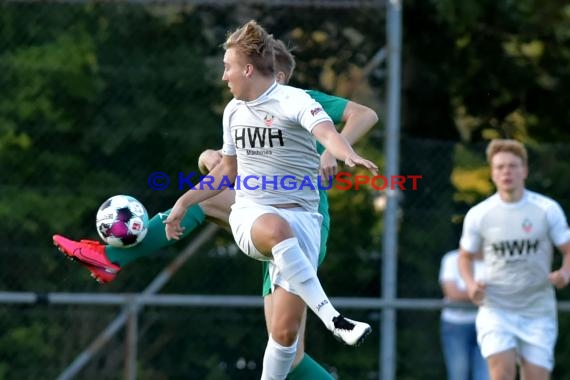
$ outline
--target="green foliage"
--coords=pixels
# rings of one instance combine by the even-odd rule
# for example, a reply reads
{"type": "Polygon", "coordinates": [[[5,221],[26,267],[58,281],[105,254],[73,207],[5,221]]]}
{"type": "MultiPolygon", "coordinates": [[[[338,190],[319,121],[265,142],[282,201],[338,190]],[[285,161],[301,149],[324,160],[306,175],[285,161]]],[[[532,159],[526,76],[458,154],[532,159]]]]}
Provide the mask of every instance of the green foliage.
{"type": "Polygon", "coordinates": [[[109,195],[141,186],[152,171],[166,169],[174,158],[182,164],[176,170],[189,170],[203,144],[217,140],[214,126],[218,125],[218,115],[213,110],[218,99],[207,76],[208,69],[201,57],[204,50],[199,15],[184,13],[181,22],[165,24],[161,17],[153,17],[142,8],[129,8],[127,21],[123,18],[126,9],[97,7],[73,8],[76,19],[59,24],[60,14],[70,14],[56,4],[31,23],[27,21],[31,9],[10,7],[4,17],[10,17],[19,34],[3,33],[10,37],[4,44],[11,47],[0,56],[0,64],[4,74],[0,80],[5,96],[0,101],[0,158],[11,178],[8,189],[9,203],[0,202],[0,210],[14,219],[23,221],[26,234],[41,222],[50,230],[61,229],[63,220],[69,220],[66,230],[78,221],[77,216],[91,214],[94,207],[109,195]],[[30,218],[28,209],[41,212],[52,221],[30,218]],[[51,200],[43,208],[33,201],[40,196],[51,200]],[[70,195],[62,189],[73,189],[75,200],[70,202],[70,195]],[[46,27],[46,33],[37,32],[39,26],[46,27]],[[29,206],[13,208],[14,203],[29,206]],[[187,139],[189,129],[194,138],[187,139]]]}
{"type": "Polygon", "coordinates": [[[457,132],[464,141],[478,141],[496,136],[509,136],[524,140],[550,141],[569,140],[568,129],[561,126],[570,124],[570,113],[564,105],[567,95],[565,89],[570,79],[567,63],[570,51],[568,40],[570,25],[567,5],[562,2],[514,1],[448,1],[412,2],[405,7],[405,65],[410,73],[405,91],[411,116],[405,128],[414,135],[457,139],[457,132]]]}

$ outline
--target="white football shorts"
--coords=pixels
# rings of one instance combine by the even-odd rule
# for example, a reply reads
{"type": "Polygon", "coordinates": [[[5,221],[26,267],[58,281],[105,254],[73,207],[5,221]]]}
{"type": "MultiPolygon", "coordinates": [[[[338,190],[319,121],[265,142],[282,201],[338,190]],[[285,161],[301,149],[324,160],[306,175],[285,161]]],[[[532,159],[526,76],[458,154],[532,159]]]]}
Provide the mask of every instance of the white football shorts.
{"type": "Polygon", "coordinates": [[[552,371],[554,364],[554,348],[558,333],[556,313],[542,316],[523,316],[515,312],[481,306],[478,312],[476,322],[477,338],[483,357],[487,358],[492,355],[512,349],[516,350],[518,356],[530,363],[552,371]]]}
{"type": "Polygon", "coordinates": [[[262,215],[268,213],[277,214],[287,221],[299,243],[301,249],[315,270],[317,269],[320,249],[320,231],[322,223],[322,216],[318,213],[309,212],[302,208],[278,208],[271,206],[252,203],[241,202],[232,206],[229,221],[232,232],[237,245],[246,255],[257,260],[265,261],[269,261],[269,272],[273,290],[275,284],[292,293],[297,294],[285,279],[284,280],[273,263],[272,259],[264,255],[254,246],[251,236],[251,229],[256,220],[262,215]]]}

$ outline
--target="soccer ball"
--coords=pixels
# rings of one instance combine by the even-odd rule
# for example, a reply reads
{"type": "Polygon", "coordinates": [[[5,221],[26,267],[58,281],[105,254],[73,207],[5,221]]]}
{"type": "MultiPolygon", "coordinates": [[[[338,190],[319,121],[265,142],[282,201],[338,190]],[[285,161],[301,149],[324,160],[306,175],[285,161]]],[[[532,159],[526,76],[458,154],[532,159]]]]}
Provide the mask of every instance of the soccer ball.
{"type": "Polygon", "coordinates": [[[106,200],[99,208],[96,217],[96,227],[100,237],[106,243],[112,246],[122,248],[131,247],[141,242],[147,233],[149,224],[149,219],[148,214],[144,206],[138,200],[131,196],[125,195],[116,195],[106,200]]]}

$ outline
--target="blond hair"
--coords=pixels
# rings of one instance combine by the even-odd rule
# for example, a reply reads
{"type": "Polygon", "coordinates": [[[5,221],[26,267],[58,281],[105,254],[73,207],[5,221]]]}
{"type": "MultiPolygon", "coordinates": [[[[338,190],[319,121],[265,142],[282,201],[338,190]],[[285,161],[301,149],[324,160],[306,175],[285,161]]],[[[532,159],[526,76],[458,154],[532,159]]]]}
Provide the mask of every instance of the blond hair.
{"type": "Polygon", "coordinates": [[[291,78],[295,68],[296,64],[294,56],[281,40],[274,40],[275,60],[275,72],[283,72],[285,75],[285,78],[287,84],[291,78]]]}
{"type": "Polygon", "coordinates": [[[524,145],[516,140],[506,139],[493,139],[489,144],[486,150],[486,154],[488,163],[491,164],[492,159],[497,153],[504,152],[512,153],[520,158],[526,167],[528,160],[528,156],[527,151],[524,145]]]}
{"type": "Polygon", "coordinates": [[[226,50],[232,48],[244,56],[253,66],[257,70],[264,76],[270,76],[274,75],[274,41],[273,36],[267,33],[264,28],[259,25],[256,21],[252,20],[229,34],[223,46],[226,50]]]}

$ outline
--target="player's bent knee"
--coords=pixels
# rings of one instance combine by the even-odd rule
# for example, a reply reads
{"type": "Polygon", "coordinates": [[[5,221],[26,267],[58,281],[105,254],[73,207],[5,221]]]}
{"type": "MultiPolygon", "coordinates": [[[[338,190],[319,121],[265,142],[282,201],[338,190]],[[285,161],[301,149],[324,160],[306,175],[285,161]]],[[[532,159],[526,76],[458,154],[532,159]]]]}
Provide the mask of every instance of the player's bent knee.
{"type": "Polygon", "coordinates": [[[297,340],[298,332],[298,328],[291,326],[284,326],[278,327],[276,326],[272,328],[271,335],[275,341],[281,345],[286,346],[290,346],[294,344],[297,340]]]}
{"type": "Polygon", "coordinates": [[[278,215],[267,213],[269,214],[264,214],[257,218],[251,228],[251,237],[254,244],[261,253],[271,255],[271,249],[280,242],[294,236],[292,230],[287,221],[278,215]]]}

